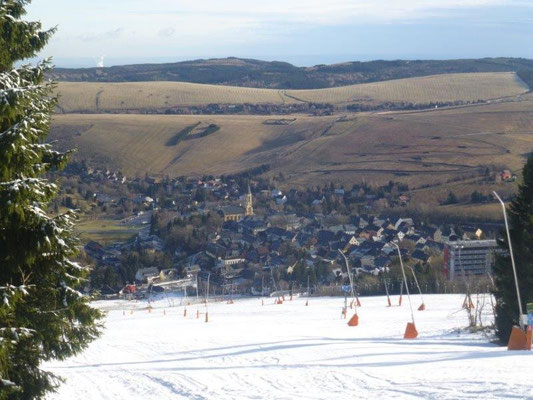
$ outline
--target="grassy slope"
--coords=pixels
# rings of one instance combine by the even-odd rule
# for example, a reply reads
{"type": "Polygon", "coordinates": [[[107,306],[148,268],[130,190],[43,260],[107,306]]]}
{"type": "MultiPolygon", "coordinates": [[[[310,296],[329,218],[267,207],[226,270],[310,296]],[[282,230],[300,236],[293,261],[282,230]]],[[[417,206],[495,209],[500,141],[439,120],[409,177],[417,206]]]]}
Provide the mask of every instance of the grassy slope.
{"type": "MultiPolygon", "coordinates": [[[[282,171],[293,185],[312,185],[329,181],[351,183],[364,180],[384,184],[390,179],[407,182],[413,187],[444,182],[455,177],[465,178],[490,165],[519,170],[527,152],[533,150],[533,97],[525,101],[421,112],[350,114],[346,116],[337,115],[328,117],[292,116],[297,120],[287,125],[263,124],[270,116],[183,116],[119,114],[115,115],[82,115],[76,114],[56,115],[51,139],[59,139],[63,148],[79,147],[78,157],[86,158],[96,163],[119,168],[128,175],[150,173],[170,176],[233,173],[266,163],[272,166],[272,175],[282,171]],[[200,122],[202,127],[213,123],[219,126],[219,130],[207,136],[182,141],[175,146],[166,146],[168,140],[185,128],[200,122]]],[[[448,189],[446,184],[440,192],[433,188],[427,191],[433,200],[446,195],[448,189]]],[[[471,184],[464,187],[466,195],[473,190],[471,184]]],[[[417,194],[423,202],[427,196],[417,194]]]]}
{"type": "Polygon", "coordinates": [[[480,99],[490,99],[520,94],[528,90],[516,77],[515,73],[476,73],[472,74],[449,74],[405,79],[324,89],[310,90],[290,91],[291,95],[306,101],[315,102],[348,103],[366,99],[383,102],[389,101],[396,102],[402,101],[423,103],[462,100],[474,101],[480,99]]]}
{"type": "Polygon", "coordinates": [[[130,226],[123,224],[120,220],[104,219],[97,219],[95,220],[84,220],[77,224],[76,228],[80,235],[80,237],[84,243],[91,241],[96,241],[104,245],[113,243],[119,241],[126,241],[132,238],[140,231],[141,227],[137,226],[130,226]]]}
{"type": "Polygon", "coordinates": [[[178,116],[156,115],[103,115],[99,114],[91,115],[68,114],[55,116],[52,139],[59,139],[65,148],[80,147],[78,156],[119,168],[130,176],[136,172],[178,175],[211,173],[220,174],[239,171],[254,165],[269,162],[269,158],[253,152],[263,147],[282,148],[290,142],[320,134],[333,118],[318,119],[310,117],[298,117],[297,121],[290,125],[263,125],[265,117],[253,116],[178,116]],[[174,146],[167,146],[168,141],[185,128],[198,123],[209,124],[214,123],[221,127],[218,131],[206,136],[182,141],[174,146]],[[67,135],[71,130],[80,131],[79,135],[67,135]]]}
{"type": "Polygon", "coordinates": [[[60,82],[58,90],[60,97],[59,107],[65,112],[89,112],[171,108],[178,106],[195,106],[213,103],[224,104],[242,104],[246,103],[259,104],[286,104],[302,102],[332,103],[340,105],[358,102],[376,103],[389,101],[421,103],[436,102],[445,102],[458,100],[473,101],[480,99],[490,99],[521,94],[528,90],[513,72],[495,73],[452,74],[413,78],[324,89],[300,90],[282,90],[249,88],[176,82],[97,83],[77,82],[60,82]]]}

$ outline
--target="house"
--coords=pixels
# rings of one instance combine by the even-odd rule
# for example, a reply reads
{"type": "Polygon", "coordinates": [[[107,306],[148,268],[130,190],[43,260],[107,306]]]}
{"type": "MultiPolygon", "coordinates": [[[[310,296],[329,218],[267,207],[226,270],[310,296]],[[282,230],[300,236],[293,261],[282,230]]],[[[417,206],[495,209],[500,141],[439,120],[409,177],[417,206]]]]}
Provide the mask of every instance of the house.
{"type": "Polygon", "coordinates": [[[223,257],[225,257],[227,250],[225,247],[220,245],[216,243],[209,243],[206,247],[206,251],[205,249],[206,255],[207,255],[212,258],[217,259],[223,257]]]}
{"type": "Polygon", "coordinates": [[[405,206],[409,203],[410,199],[409,195],[403,194],[398,197],[398,201],[399,200],[401,206],[405,206]]]}
{"type": "Polygon", "coordinates": [[[445,226],[442,230],[441,237],[441,241],[453,241],[457,240],[458,237],[456,233],[452,227],[445,226]]]}
{"type": "Polygon", "coordinates": [[[484,233],[481,229],[473,227],[463,227],[463,232],[462,239],[465,240],[472,239],[477,240],[475,239],[480,240],[483,236],[484,233]]]}
{"type": "Polygon", "coordinates": [[[319,244],[323,245],[327,245],[334,240],[335,240],[335,233],[329,230],[321,230],[317,232],[316,236],[319,244]]]}
{"type": "Polygon", "coordinates": [[[162,239],[155,235],[150,235],[152,236],[149,236],[145,239],[141,241],[141,247],[146,250],[150,252],[159,252],[163,251],[164,247],[164,243],[162,239]]]}
{"type": "Polygon", "coordinates": [[[440,242],[443,240],[443,236],[442,232],[439,228],[431,227],[426,227],[421,230],[421,231],[424,235],[426,239],[431,239],[435,241],[440,242]]]}
{"type": "Polygon", "coordinates": [[[187,277],[189,277],[195,275],[199,273],[201,269],[199,265],[197,264],[190,264],[185,266],[185,270],[187,277]]]}
{"type": "Polygon", "coordinates": [[[277,189],[273,189],[270,194],[272,198],[276,198],[282,196],[283,196],[283,194],[281,190],[277,189]]]}
{"type": "Polygon", "coordinates": [[[263,221],[261,220],[251,219],[247,219],[241,222],[241,224],[243,233],[247,233],[253,236],[255,236],[262,232],[264,232],[268,229],[268,225],[263,221]]]}
{"type": "Polygon", "coordinates": [[[507,182],[512,181],[514,176],[513,175],[511,171],[507,169],[501,171],[500,175],[502,181],[507,182]]]}
{"type": "Polygon", "coordinates": [[[371,255],[367,255],[360,258],[361,266],[364,269],[368,271],[374,269],[375,267],[375,257],[371,255]]]}
{"type": "Polygon", "coordinates": [[[369,222],[365,219],[363,217],[357,216],[353,216],[350,223],[359,228],[365,229],[369,224],[369,222]]]}
{"type": "Polygon", "coordinates": [[[412,218],[399,218],[394,221],[394,229],[398,230],[403,226],[413,226],[414,224],[412,218]]]}
{"type": "Polygon", "coordinates": [[[392,262],[388,257],[384,256],[380,256],[374,259],[374,263],[375,267],[381,270],[383,270],[387,268],[389,268],[392,263],[392,262]]]}
{"type": "Polygon", "coordinates": [[[159,276],[160,281],[168,281],[175,280],[179,278],[179,274],[177,269],[164,269],[160,271],[159,276]]]}
{"type": "Polygon", "coordinates": [[[111,196],[110,196],[107,194],[102,193],[98,193],[97,195],[96,193],[96,199],[97,203],[101,203],[103,204],[111,202],[112,200],[111,196]]]}
{"type": "Polygon", "coordinates": [[[148,183],[150,185],[158,184],[162,183],[162,178],[158,177],[153,177],[147,176],[145,179],[146,183],[148,183]]]}
{"type": "Polygon", "coordinates": [[[416,249],[411,255],[412,258],[418,261],[425,263],[429,260],[430,256],[428,255],[423,251],[419,249],[416,249]]]}
{"type": "Polygon", "coordinates": [[[315,206],[322,205],[322,204],[325,200],[325,199],[324,195],[321,199],[317,199],[313,200],[312,205],[315,206]]]}
{"type": "Polygon", "coordinates": [[[231,257],[227,258],[219,258],[217,261],[217,267],[221,268],[223,267],[232,266],[238,264],[243,263],[247,260],[245,258],[237,257],[231,257]]]}
{"type": "Polygon", "coordinates": [[[137,270],[135,277],[136,281],[145,282],[145,283],[149,282],[155,278],[159,277],[159,271],[157,268],[153,267],[148,267],[150,268],[141,268],[137,270]]]}
{"type": "Polygon", "coordinates": [[[286,196],[284,195],[279,196],[275,197],[275,201],[277,205],[282,205],[286,204],[288,200],[286,196]]]}

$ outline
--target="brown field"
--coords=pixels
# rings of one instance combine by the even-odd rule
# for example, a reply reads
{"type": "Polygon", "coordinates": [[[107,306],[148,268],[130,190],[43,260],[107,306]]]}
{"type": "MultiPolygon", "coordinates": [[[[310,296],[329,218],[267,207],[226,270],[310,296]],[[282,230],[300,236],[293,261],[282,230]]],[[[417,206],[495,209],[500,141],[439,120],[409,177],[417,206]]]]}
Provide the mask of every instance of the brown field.
{"type": "Polygon", "coordinates": [[[361,101],[388,102],[415,102],[419,103],[444,102],[459,100],[474,101],[480,99],[491,99],[521,94],[528,90],[517,78],[513,72],[507,73],[470,73],[438,75],[405,79],[392,80],[388,81],[315,90],[298,90],[288,91],[290,95],[308,102],[324,102],[337,104],[350,103],[361,101]]]}
{"type": "Polygon", "coordinates": [[[339,105],[346,105],[352,103],[374,104],[384,102],[406,102],[419,103],[486,100],[519,95],[527,92],[528,88],[512,72],[493,73],[447,74],[322,89],[304,90],[281,90],[223,86],[176,82],[97,83],[77,82],[62,82],[57,86],[60,95],[59,108],[64,112],[89,112],[161,109],[183,106],[196,106],[210,104],[291,104],[305,102],[328,103],[339,105]]]}
{"type": "MultiPolygon", "coordinates": [[[[316,117],[297,115],[283,118],[288,124],[278,125],[264,122],[276,118],[271,116],[197,116],[76,114],[56,115],[51,139],[59,139],[63,148],[79,147],[79,157],[91,160],[95,163],[119,169],[129,176],[146,173],[171,176],[236,173],[263,164],[270,164],[272,169],[267,175],[275,175],[282,171],[291,186],[304,186],[321,184],[330,181],[347,184],[364,181],[377,185],[392,180],[406,182],[414,189],[420,189],[412,194],[420,202],[434,203],[445,197],[450,187],[467,197],[479,185],[486,168],[507,168],[519,172],[527,153],[533,150],[533,100],[418,112],[366,113],[316,117]],[[215,122],[221,129],[206,137],[190,137],[174,146],[167,146],[169,139],[185,128],[199,122],[204,126],[215,122]]],[[[483,191],[490,191],[493,187],[484,187],[483,191]]]]}

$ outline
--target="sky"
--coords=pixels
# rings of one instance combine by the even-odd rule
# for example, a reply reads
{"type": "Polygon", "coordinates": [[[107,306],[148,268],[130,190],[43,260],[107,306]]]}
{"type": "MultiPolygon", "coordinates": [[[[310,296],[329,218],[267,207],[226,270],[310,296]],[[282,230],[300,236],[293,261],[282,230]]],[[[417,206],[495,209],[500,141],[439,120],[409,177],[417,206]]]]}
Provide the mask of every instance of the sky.
{"type": "Polygon", "coordinates": [[[44,27],[57,26],[58,30],[40,56],[53,56],[55,64],[60,67],[86,67],[119,65],[150,62],[173,62],[200,58],[239,57],[286,61],[301,66],[378,59],[437,59],[494,57],[505,56],[533,58],[533,0],[171,0],[34,0],[28,7],[27,19],[41,21],[44,27]]]}

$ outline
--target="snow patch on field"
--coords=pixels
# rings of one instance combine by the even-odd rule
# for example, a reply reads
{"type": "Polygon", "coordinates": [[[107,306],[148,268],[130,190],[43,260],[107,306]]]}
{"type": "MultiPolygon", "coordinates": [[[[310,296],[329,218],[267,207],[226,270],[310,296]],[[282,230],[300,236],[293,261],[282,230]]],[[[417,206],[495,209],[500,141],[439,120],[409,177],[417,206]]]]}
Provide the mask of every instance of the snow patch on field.
{"type": "MultiPolygon", "coordinates": [[[[311,298],[307,308],[303,298],[277,305],[268,297],[263,307],[258,298],[237,300],[235,304],[209,303],[209,322],[205,324],[205,314],[196,319],[197,311],[206,312],[205,305],[190,305],[184,318],[180,299],[160,299],[152,303],[152,310],[148,313],[147,302],[96,302],[97,306],[108,311],[105,334],[80,356],[65,361],[46,364],[47,369],[68,380],[50,399],[264,399],[358,399],[389,398],[414,399],[533,398],[530,373],[533,369],[533,352],[508,352],[505,347],[495,346],[485,335],[464,333],[459,329],[467,325],[466,311],[461,310],[463,298],[457,295],[427,295],[425,299],[427,311],[414,311],[419,338],[415,340],[403,340],[403,333],[410,314],[406,298],[402,307],[386,307],[386,297],[361,298],[362,306],[359,310],[360,326],[349,328],[341,317],[342,298],[311,298]]],[[[492,322],[488,305],[485,323],[492,322]]]]}

